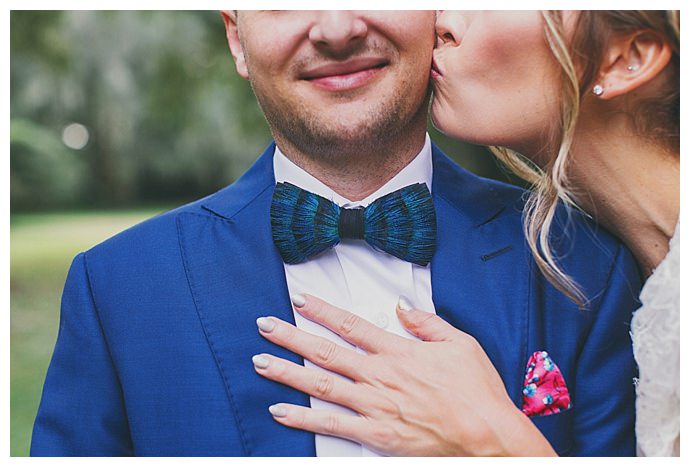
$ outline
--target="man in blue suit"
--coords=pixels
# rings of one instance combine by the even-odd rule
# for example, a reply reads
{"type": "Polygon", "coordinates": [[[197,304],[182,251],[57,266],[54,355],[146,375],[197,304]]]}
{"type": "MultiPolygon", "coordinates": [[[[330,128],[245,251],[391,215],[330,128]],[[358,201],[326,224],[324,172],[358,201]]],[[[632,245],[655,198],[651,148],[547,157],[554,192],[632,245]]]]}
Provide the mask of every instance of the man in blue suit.
{"type": "MultiPolygon", "coordinates": [[[[546,282],[532,262],[521,231],[521,190],[476,177],[455,165],[427,141],[426,128],[429,72],[434,35],[434,12],[259,12],[224,12],[230,48],[239,74],[250,80],[276,141],[238,181],[213,195],[140,224],[75,257],[64,289],[59,333],[34,428],[31,455],[300,456],[366,452],[275,423],[267,409],[274,402],[312,405],[309,396],[258,376],[251,357],[263,352],[307,364],[295,355],[260,338],[255,320],[269,314],[296,323],[289,296],[295,290],[324,295],[339,305],[355,310],[362,277],[369,296],[397,299],[397,286],[408,287],[420,308],[431,309],[453,325],[476,337],[496,366],[514,403],[521,404],[526,362],[535,350],[548,350],[560,368],[570,393],[572,409],[532,419],[560,455],[634,455],[634,366],[628,329],[640,284],[632,257],[616,240],[576,217],[566,231],[576,246],[562,262],[592,300],[584,312],[546,282]],[[341,216],[338,232],[356,232],[360,227],[359,201],[375,202],[410,182],[431,191],[435,218],[434,257],[401,258],[404,254],[370,246],[362,240],[348,240],[292,265],[291,255],[276,245],[276,182],[285,182],[317,193],[350,214],[341,216]],[[324,290],[307,289],[317,274],[324,290]]],[[[382,326],[397,330],[387,316],[367,316],[382,326]]],[[[300,201],[320,199],[298,190],[300,201]]],[[[297,229],[304,220],[296,216],[288,221],[297,229]]]]}

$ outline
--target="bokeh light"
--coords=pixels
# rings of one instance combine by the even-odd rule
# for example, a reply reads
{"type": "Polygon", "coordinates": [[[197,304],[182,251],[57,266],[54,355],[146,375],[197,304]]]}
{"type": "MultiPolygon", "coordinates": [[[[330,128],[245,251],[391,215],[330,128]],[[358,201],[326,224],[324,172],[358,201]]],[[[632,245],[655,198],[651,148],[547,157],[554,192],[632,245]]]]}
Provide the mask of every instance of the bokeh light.
{"type": "Polygon", "coordinates": [[[84,125],[77,123],[71,123],[64,128],[62,134],[62,142],[68,147],[72,149],[79,150],[83,148],[88,144],[90,136],[88,129],[84,125]]]}

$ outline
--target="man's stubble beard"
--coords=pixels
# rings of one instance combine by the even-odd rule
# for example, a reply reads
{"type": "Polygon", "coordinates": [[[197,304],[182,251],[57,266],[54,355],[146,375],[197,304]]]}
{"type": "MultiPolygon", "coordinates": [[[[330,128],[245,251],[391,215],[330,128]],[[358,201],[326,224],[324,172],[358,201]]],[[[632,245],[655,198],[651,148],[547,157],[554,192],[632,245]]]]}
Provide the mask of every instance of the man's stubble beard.
{"type": "Polygon", "coordinates": [[[326,122],[315,112],[303,105],[293,106],[288,108],[272,101],[264,94],[255,92],[257,99],[276,141],[287,142],[303,156],[318,164],[323,164],[333,167],[346,167],[356,161],[360,163],[364,160],[374,164],[384,163],[388,156],[394,157],[395,148],[410,136],[410,128],[421,121],[426,123],[431,87],[413,110],[408,107],[408,102],[401,91],[391,98],[381,102],[354,125],[348,128],[338,124],[326,122]],[[379,155],[374,159],[370,156],[374,154],[379,155]]]}

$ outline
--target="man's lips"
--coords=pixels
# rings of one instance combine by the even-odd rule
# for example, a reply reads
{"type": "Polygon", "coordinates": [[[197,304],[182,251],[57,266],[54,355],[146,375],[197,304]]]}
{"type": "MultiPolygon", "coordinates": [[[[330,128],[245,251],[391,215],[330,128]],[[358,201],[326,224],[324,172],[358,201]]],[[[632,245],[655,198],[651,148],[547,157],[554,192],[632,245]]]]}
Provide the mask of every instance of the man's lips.
{"type": "Polygon", "coordinates": [[[380,58],[360,58],[349,60],[345,62],[330,63],[309,69],[299,75],[300,79],[307,81],[325,89],[333,91],[341,91],[353,89],[367,83],[381,71],[388,64],[387,60],[380,58]]]}

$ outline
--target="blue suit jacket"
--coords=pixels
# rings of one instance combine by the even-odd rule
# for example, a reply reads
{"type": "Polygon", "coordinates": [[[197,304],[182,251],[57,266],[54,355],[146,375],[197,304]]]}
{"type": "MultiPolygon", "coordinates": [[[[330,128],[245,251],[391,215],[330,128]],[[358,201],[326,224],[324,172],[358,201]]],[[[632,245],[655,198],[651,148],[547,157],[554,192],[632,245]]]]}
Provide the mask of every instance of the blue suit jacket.
{"type": "MultiPolygon", "coordinates": [[[[281,258],[272,243],[269,216],[273,185],[272,144],[242,179],[217,193],[136,226],[75,257],[64,290],[58,339],[47,375],[33,434],[31,455],[150,455],[309,456],[315,453],[313,434],[288,428],[274,422],[266,408],[277,401],[308,405],[308,396],[255,374],[250,356],[265,351],[302,363],[301,358],[260,338],[255,322],[256,317],[272,314],[294,323],[281,258]]],[[[576,218],[568,234],[570,253],[563,263],[593,300],[589,311],[581,311],[540,277],[526,248],[521,227],[521,189],[476,177],[462,169],[433,148],[433,193],[438,225],[438,246],[431,265],[433,298],[438,314],[455,326],[475,336],[493,361],[516,405],[520,405],[527,360],[534,351],[547,350],[561,369],[572,396],[573,408],[560,414],[533,419],[559,453],[579,455],[634,455],[634,364],[628,330],[640,283],[631,255],[613,238],[576,218]]]]}

